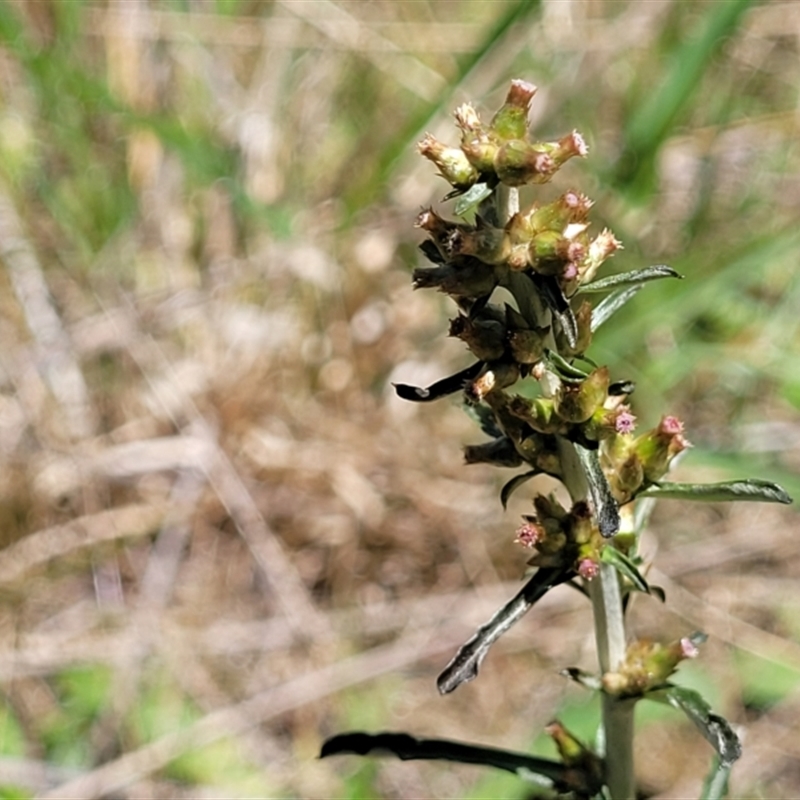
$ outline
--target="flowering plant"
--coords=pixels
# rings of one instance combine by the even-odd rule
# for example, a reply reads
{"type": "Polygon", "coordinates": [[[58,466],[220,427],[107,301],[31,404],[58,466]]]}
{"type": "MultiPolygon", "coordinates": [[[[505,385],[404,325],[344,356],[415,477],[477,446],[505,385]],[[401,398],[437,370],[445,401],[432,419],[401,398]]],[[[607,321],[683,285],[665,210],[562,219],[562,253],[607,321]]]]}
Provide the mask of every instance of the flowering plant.
{"type": "Polygon", "coordinates": [[[689,447],[681,420],[667,414],[654,429],[637,434],[629,399],[635,388],[631,381],[613,380],[606,366],[598,366],[586,354],[594,332],[650,281],[681,277],[665,265],[597,278],[601,265],[623,246],[608,229],[591,236],[589,217],[592,201],[577,191],[519,210],[519,186],[547,183],[570,158],[587,156],[587,146],[577,130],[553,142],[534,141],[528,135],[528,112],[536,87],[515,79],[502,106],[487,125],[469,103],[454,112],[461,139],[459,147],[449,147],[428,134],[419,144],[420,153],[433,162],[451,186],[458,222],[449,221],[430,208],[422,211],[415,224],[429,235],[420,250],[433,265],[413,271],[414,288],[436,288],[450,296],[459,308],[449,333],[465,342],[475,360],[470,366],[425,388],[397,384],[398,395],[413,402],[427,402],[460,391],[490,440],[465,448],[465,462],[525,469],[502,486],[501,497],[504,507],[510,495],[533,477],[544,473],[561,482],[570,498],[566,506],[555,493],[533,497],[533,510],[516,532],[515,542],[530,551],[531,574],[522,589],[463,645],[438,678],[439,692],[446,693],[475,678],[493,643],[551,589],[565,583],[578,588],[592,602],[599,664],[598,676],[567,668],[565,675],[602,695],[602,726],[595,750],[578,740],[557,721],[546,727],[561,755],[561,762],[449,741],[416,739],[406,734],[341,733],[326,742],[321,755],[388,751],[402,758],[432,758],[481,764],[511,771],[577,797],[634,798],[633,708],[642,698],[667,703],[687,713],[717,753],[703,797],[722,797],[730,768],[742,750],[736,733],[697,693],[676,685],[669,680],[681,660],[695,656],[705,636],[695,632],[671,643],[629,640],[625,627],[626,598],[635,591],[665,599],[664,592],[646,581],[637,544],[651,505],[644,498],[792,502],[779,485],[752,479],[700,485],[664,481],[675,458],[689,447]],[[507,290],[514,302],[493,302],[497,286],[507,290]],[[593,305],[588,298],[599,295],[604,299],[593,305]]]}

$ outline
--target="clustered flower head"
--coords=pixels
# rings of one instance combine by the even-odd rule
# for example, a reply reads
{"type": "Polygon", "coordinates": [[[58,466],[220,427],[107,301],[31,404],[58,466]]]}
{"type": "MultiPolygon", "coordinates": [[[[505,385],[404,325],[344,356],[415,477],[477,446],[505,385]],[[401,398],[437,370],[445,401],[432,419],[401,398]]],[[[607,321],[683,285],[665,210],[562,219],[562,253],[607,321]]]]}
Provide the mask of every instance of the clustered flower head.
{"type": "Polygon", "coordinates": [[[524,524],[517,529],[515,542],[526,548],[537,551],[529,561],[527,565],[539,567],[567,567],[586,580],[591,580],[598,572],[601,553],[606,544],[593,518],[590,507],[585,501],[575,502],[568,513],[552,494],[548,496],[538,495],[534,500],[535,515],[524,515],[524,524]]]}
{"type": "Polygon", "coordinates": [[[624,661],[616,672],[609,672],[602,676],[603,689],[610,694],[621,697],[634,697],[664,686],[681,661],[698,656],[698,645],[705,641],[706,636],[698,632],[665,645],[660,643],[643,639],[630,643],[624,661]]]}
{"type": "MultiPolygon", "coordinates": [[[[528,112],[537,88],[525,81],[514,80],[503,105],[487,125],[473,106],[465,103],[454,112],[460,140],[457,146],[447,146],[428,133],[419,144],[419,152],[433,162],[452,188],[449,198],[484,188],[474,212],[457,221],[448,220],[431,208],[422,209],[415,224],[429,235],[420,248],[433,266],[413,271],[414,288],[435,288],[454,298],[459,310],[450,325],[450,335],[461,340],[477,360],[473,367],[427,390],[406,388],[409,399],[425,400],[462,388],[467,402],[481,411],[493,440],[465,448],[466,463],[487,463],[506,467],[531,466],[530,476],[541,473],[564,478],[559,442],[562,438],[596,453],[615,503],[624,505],[661,478],[677,454],[688,446],[679,420],[666,416],[655,430],[635,435],[635,417],[628,403],[633,384],[612,382],[607,366],[595,366],[583,357],[592,340],[592,303],[578,296],[583,286],[595,280],[600,266],[622,246],[607,228],[592,236],[589,214],[594,202],[580,191],[569,190],[549,202],[536,202],[506,219],[498,219],[496,200],[497,187],[547,183],[566,162],[589,152],[584,140],[576,130],[554,141],[537,141],[528,135],[528,112]],[[515,302],[492,303],[497,286],[509,290],[515,302]],[[540,382],[542,389],[536,394],[527,379],[540,382]],[[521,393],[511,388],[525,380],[521,393]],[[588,372],[577,365],[590,363],[588,372]]],[[[567,566],[586,581],[594,578],[608,531],[598,532],[591,505],[581,501],[567,513],[553,498],[535,498],[536,511],[517,532],[517,542],[536,551],[529,563],[536,566],[567,566]]]]}
{"type": "Polygon", "coordinates": [[[609,369],[586,356],[594,332],[649,280],[680,275],[663,265],[597,278],[601,266],[622,247],[611,231],[590,232],[591,199],[572,189],[520,210],[516,186],[547,184],[568,160],[588,154],[586,143],[577,130],[552,141],[537,141],[528,134],[528,113],[536,88],[526,81],[513,81],[504,104],[487,125],[470,103],[454,112],[461,141],[452,147],[427,134],[419,144],[419,152],[434,163],[453,189],[444,199],[457,198],[452,221],[428,207],[419,212],[415,225],[428,235],[419,248],[432,265],[413,271],[414,288],[435,288],[453,298],[457,308],[448,333],[464,343],[474,358],[469,366],[426,387],[394,384],[400,398],[425,403],[458,391],[489,440],[464,448],[466,463],[520,469],[500,490],[502,504],[530,479],[543,474],[560,482],[571,500],[564,506],[555,492],[533,494],[533,514],[524,515],[514,541],[527,551],[531,572],[522,588],[463,644],[436,681],[442,695],[475,678],[490,646],[550,590],[567,582],[589,597],[593,605],[601,675],[592,677],[572,668],[564,673],[586,687],[603,691],[604,756],[597,755],[557,721],[547,726],[562,762],[445,741],[420,740],[405,734],[345,734],[326,741],[321,755],[388,751],[402,758],[437,758],[491,765],[540,778],[562,797],[632,797],[636,794],[632,764],[632,715],[635,702],[647,697],[668,702],[686,713],[716,748],[718,759],[706,787],[716,797],[741,749],[736,732],[695,693],[669,681],[680,661],[694,657],[703,636],[697,633],[666,644],[639,639],[626,645],[625,610],[633,590],[665,599],[663,590],[649,584],[640,570],[643,560],[637,551],[642,516],[630,506],[641,494],[792,502],[782,488],[764,481],[738,481],[703,486],[662,481],[675,458],[690,446],[679,418],[667,415],[654,428],[639,433],[629,401],[635,384],[612,379],[609,369]],[[585,298],[607,294],[597,305],[585,298]]]}
{"type": "Polygon", "coordinates": [[[625,503],[632,499],[636,494],[654,484],[666,474],[672,461],[678,454],[692,446],[683,434],[683,423],[674,416],[664,416],[657,427],[637,437],[630,432],[619,431],[601,451],[605,470],[609,480],[609,484],[619,503],[625,503]]]}

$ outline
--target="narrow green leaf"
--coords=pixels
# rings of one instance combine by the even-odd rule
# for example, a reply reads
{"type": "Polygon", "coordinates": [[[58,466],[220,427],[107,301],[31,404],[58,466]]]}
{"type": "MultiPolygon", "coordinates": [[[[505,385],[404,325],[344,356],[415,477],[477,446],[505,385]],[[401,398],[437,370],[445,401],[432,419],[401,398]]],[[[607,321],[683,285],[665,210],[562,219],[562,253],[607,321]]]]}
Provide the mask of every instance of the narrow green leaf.
{"type": "Polygon", "coordinates": [[[460,196],[454,207],[454,213],[458,216],[463,216],[475,208],[484,200],[491,196],[493,190],[485,183],[477,183],[460,196]]]}
{"type": "Polygon", "coordinates": [[[664,265],[655,265],[642,269],[612,275],[581,286],[578,291],[582,293],[598,293],[626,287],[639,286],[645,283],[665,278],[684,278],[671,267],[664,265]]]}
{"type": "Polygon", "coordinates": [[[530,780],[534,776],[544,776],[560,792],[573,792],[582,797],[592,796],[600,790],[595,777],[584,773],[580,770],[555,761],[516,752],[446,740],[430,739],[418,739],[406,733],[385,732],[376,734],[361,732],[351,732],[335,736],[325,741],[321,749],[320,758],[344,754],[367,755],[391,754],[402,760],[439,760],[492,767],[513,773],[526,780],[530,780]]]}
{"type": "Polygon", "coordinates": [[[624,554],[615,547],[609,545],[603,548],[601,555],[601,560],[605,563],[609,564],[615,568],[618,572],[629,579],[633,584],[637,590],[647,594],[651,591],[649,585],[630,558],[624,554]]]}
{"type": "Polygon", "coordinates": [[[504,509],[506,509],[508,500],[513,492],[522,485],[538,474],[540,474],[538,470],[532,470],[516,476],[511,479],[502,487],[500,497],[504,509]]]}
{"type": "Polygon", "coordinates": [[[550,589],[566,581],[574,574],[570,570],[555,568],[540,568],[517,595],[508,602],[463,645],[437,679],[437,687],[441,694],[450,693],[463,683],[473,680],[477,676],[480,665],[494,642],[524,616],[531,607],[550,589]]]}
{"type": "Polygon", "coordinates": [[[548,359],[560,376],[569,380],[584,380],[588,377],[588,373],[575,366],[558,354],[556,351],[548,350],[547,355],[548,359]]]}
{"type": "Polygon", "coordinates": [[[742,748],[740,740],[728,722],[720,716],[712,712],[709,705],[697,691],[669,684],[666,688],[648,694],[647,698],[665,702],[684,712],[714,748],[718,755],[723,766],[729,767],[741,756],[742,748]]]}
{"type": "Polygon", "coordinates": [[[730,765],[723,764],[716,756],[713,760],[711,769],[704,782],[700,800],[721,800],[728,794],[728,787],[729,777],[731,769],[730,765]]]}
{"type": "Polygon", "coordinates": [[[597,306],[593,308],[591,322],[591,330],[594,332],[639,292],[643,288],[643,284],[640,284],[621,289],[612,293],[602,300],[597,306]]]}
{"type": "Polygon", "coordinates": [[[774,483],[758,479],[745,479],[711,484],[696,484],[663,482],[640,493],[639,497],[652,497],[662,499],[679,499],[711,502],[740,501],[767,502],[789,504],[793,502],[791,498],[782,487],[774,483]]]}

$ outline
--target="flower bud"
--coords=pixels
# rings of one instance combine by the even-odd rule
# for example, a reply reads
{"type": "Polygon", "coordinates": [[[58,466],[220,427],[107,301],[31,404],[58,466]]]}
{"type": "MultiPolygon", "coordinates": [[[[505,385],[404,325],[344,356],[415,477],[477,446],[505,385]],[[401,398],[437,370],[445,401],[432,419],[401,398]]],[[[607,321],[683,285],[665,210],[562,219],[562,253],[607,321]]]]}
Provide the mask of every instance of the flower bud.
{"type": "Polygon", "coordinates": [[[636,452],[632,452],[607,475],[608,480],[617,501],[623,503],[630,501],[642,487],[644,483],[644,468],[640,458],[636,452]]]}
{"type": "Polygon", "coordinates": [[[439,141],[430,133],[426,133],[425,137],[417,145],[419,153],[433,162],[438,168],[441,175],[453,186],[458,189],[466,189],[470,187],[478,180],[479,174],[461,149],[448,147],[439,141]]]}
{"type": "Polygon", "coordinates": [[[695,657],[698,653],[697,645],[705,640],[705,635],[696,633],[667,645],[641,640],[634,642],[628,646],[624,660],[616,672],[605,674],[602,678],[603,687],[606,692],[621,697],[629,697],[638,696],[664,685],[682,660],[695,657]]]}
{"type": "Polygon", "coordinates": [[[539,207],[534,207],[528,212],[527,221],[533,230],[563,230],[568,224],[585,223],[593,203],[590,199],[581,193],[573,191],[568,191],[552,203],[539,207]]]}
{"type": "Polygon", "coordinates": [[[580,283],[586,283],[592,281],[603,262],[617,251],[623,248],[622,244],[617,240],[609,229],[605,229],[588,245],[588,251],[580,267],[580,283]]]}
{"type": "Polygon", "coordinates": [[[585,580],[590,581],[599,574],[599,564],[597,561],[587,557],[579,559],[576,569],[579,576],[585,580]]]}
{"type": "Polygon", "coordinates": [[[525,460],[539,471],[559,478],[562,474],[560,457],[556,440],[554,436],[535,432],[521,440],[518,450],[525,460]]]}
{"type": "Polygon", "coordinates": [[[583,434],[592,441],[600,441],[607,440],[621,433],[628,434],[634,430],[636,418],[631,412],[629,406],[622,404],[616,404],[610,409],[607,402],[603,407],[597,409],[590,419],[583,425],[583,434]]]}
{"type": "Polygon", "coordinates": [[[526,522],[517,529],[514,542],[531,549],[532,549],[547,536],[545,529],[530,517],[526,517],[526,522]]]}
{"type": "Polygon", "coordinates": [[[527,458],[525,453],[520,450],[519,445],[531,432],[527,423],[512,414],[510,410],[511,399],[505,392],[495,392],[488,395],[485,399],[492,411],[498,424],[506,435],[511,439],[523,458],[527,458]]]}
{"type": "Polygon", "coordinates": [[[530,183],[544,183],[549,181],[557,170],[558,166],[551,154],[538,144],[534,145],[522,139],[513,139],[500,146],[495,155],[493,165],[498,178],[505,184],[509,186],[520,186],[530,183]]]}
{"type": "Polygon", "coordinates": [[[519,379],[519,369],[516,364],[504,362],[495,362],[487,365],[479,376],[465,387],[465,395],[470,402],[479,402],[485,399],[489,394],[512,385],[519,379]]]}
{"type": "Polygon", "coordinates": [[[553,738],[562,760],[565,765],[570,766],[576,766],[581,763],[588,749],[558,721],[554,721],[545,726],[545,732],[553,738]]]}
{"type": "Polygon", "coordinates": [[[458,227],[455,223],[447,221],[439,215],[431,208],[427,208],[422,210],[415,220],[415,227],[420,228],[426,231],[430,234],[432,240],[445,260],[451,259],[451,240],[458,227]]]}
{"type": "Polygon", "coordinates": [[[569,512],[568,521],[570,540],[578,544],[587,544],[597,530],[590,507],[586,501],[577,501],[569,512]]]}
{"type": "Polygon", "coordinates": [[[691,446],[683,435],[684,426],[682,422],[673,416],[665,416],[655,429],[644,434],[635,441],[633,447],[642,463],[645,481],[649,483],[656,482],[668,472],[670,461],[679,453],[691,446]]]}
{"type": "Polygon", "coordinates": [[[530,143],[521,139],[510,140],[499,148],[494,160],[494,167],[498,177],[504,183],[511,186],[518,186],[530,183],[547,183],[559,168],[569,159],[576,156],[585,156],[589,150],[578,131],[574,131],[556,142],[542,142],[530,143]]]}
{"type": "Polygon", "coordinates": [[[508,407],[509,412],[525,421],[537,432],[547,434],[565,433],[567,428],[562,418],[556,412],[555,403],[552,398],[539,397],[532,400],[518,395],[511,398],[508,407]]]}
{"type": "Polygon", "coordinates": [[[525,137],[527,126],[527,120],[531,101],[537,90],[533,84],[520,80],[513,80],[504,104],[492,120],[490,128],[492,134],[500,140],[521,139],[525,137]]]}
{"type": "Polygon", "coordinates": [[[455,110],[456,123],[462,133],[461,149],[469,161],[480,174],[494,172],[494,159],[498,149],[497,143],[490,138],[473,106],[469,104],[464,104],[455,110]]]}
{"type": "Polygon", "coordinates": [[[472,354],[482,361],[494,361],[502,356],[506,348],[505,338],[506,332],[505,326],[495,320],[489,320],[473,319],[460,313],[455,319],[450,321],[450,334],[465,343],[472,354]]]}
{"type": "Polygon", "coordinates": [[[544,351],[546,338],[550,331],[549,325],[547,328],[519,329],[512,331],[508,337],[509,344],[513,358],[518,364],[533,364],[541,361],[544,351]]]}
{"type": "Polygon", "coordinates": [[[462,255],[473,256],[488,264],[501,264],[507,260],[510,250],[511,244],[507,233],[502,229],[494,228],[485,224],[480,224],[475,228],[468,226],[457,226],[449,240],[449,251],[450,257],[462,255]]]}
{"type": "Polygon", "coordinates": [[[695,633],[691,636],[682,638],[664,646],[657,644],[653,646],[645,661],[645,666],[651,678],[656,684],[665,682],[674,672],[681,661],[690,658],[695,658],[700,653],[697,645],[705,640],[705,635],[695,633]]]}
{"type": "Polygon", "coordinates": [[[554,494],[546,495],[538,494],[533,500],[533,502],[537,517],[548,530],[553,529],[560,530],[563,524],[568,522],[569,513],[560,503],[556,498],[554,494]]]}
{"type": "MultiPolygon", "coordinates": [[[[545,230],[538,233],[532,238],[528,246],[528,262],[533,269],[542,274],[562,276],[566,264],[583,261],[586,253],[585,245],[578,237],[585,229],[586,225],[570,225],[564,232],[552,230],[545,230]]],[[[578,273],[576,268],[574,275],[576,278],[578,273]]]]}
{"type": "Polygon", "coordinates": [[[559,721],[553,721],[545,727],[545,732],[553,738],[561,758],[564,764],[570,772],[574,772],[576,778],[569,781],[581,787],[581,791],[575,791],[570,793],[576,796],[587,797],[603,796],[603,786],[606,780],[605,775],[606,771],[604,760],[586,746],[563,726],[559,721]]]}
{"type": "Polygon", "coordinates": [[[582,381],[570,382],[562,381],[554,396],[554,405],[557,415],[566,422],[579,423],[587,421],[604,402],[607,396],[610,381],[608,367],[602,367],[595,370],[582,381]]]}
{"type": "Polygon", "coordinates": [[[556,530],[547,532],[547,536],[540,542],[536,546],[538,553],[529,563],[534,564],[541,567],[558,566],[562,565],[564,561],[564,551],[568,543],[567,535],[562,531],[556,530]]]}
{"type": "Polygon", "coordinates": [[[560,166],[572,157],[586,157],[588,154],[588,147],[580,133],[574,129],[571,133],[563,137],[557,142],[552,154],[555,161],[560,166]]]}

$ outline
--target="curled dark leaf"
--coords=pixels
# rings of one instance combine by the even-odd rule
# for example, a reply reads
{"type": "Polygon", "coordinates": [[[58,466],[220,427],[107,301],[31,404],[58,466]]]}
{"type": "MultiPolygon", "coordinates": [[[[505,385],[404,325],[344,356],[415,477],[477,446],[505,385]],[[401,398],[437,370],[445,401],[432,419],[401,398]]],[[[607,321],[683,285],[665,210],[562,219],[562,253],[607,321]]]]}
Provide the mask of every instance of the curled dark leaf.
{"type": "Polygon", "coordinates": [[[602,689],[602,681],[597,675],[586,672],[574,667],[562,669],[559,674],[588,689],[594,691],[598,691],[602,689]]]}
{"type": "Polygon", "coordinates": [[[610,488],[600,465],[598,452],[576,445],[576,450],[584,469],[588,483],[590,496],[593,504],[599,529],[602,535],[607,538],[616,534],[619,530],[620,524],[619,507],[611,492],[610,488]]]}
{"type": "Polygon", "coordinates": [[[535,777],[546,778],[558,792],[573,792],[579,797],[591,797],[600,790],[596,775],[586,774],[580,770],[552,760],[540,758],[521,753],[448,740],[430,739],[418,739],[406,733],[385,732],[374,734],[359,732],[350,732],[332,737],[324,743],[319,758],[345,754],[365,755],[374,754],[386,754],[393,755],[402,760],[439,760],[492,767],[513,773],[528,781],[535,777]]]}
{"type": "Polygon", "coordinates": [[[395,390],[399,397],[414,402],[430,402],[439,398],[462,390],[467,382],[472,380],[478,376],[483,368],[484,363],[479,361],[471,366],[455,374],[436,382],[428,387],[424,388],[403,384],[393,384],[395,390]]]}
{"type": "Polygon", "coordinates": [[[657,598],[660,602],[665,603],[666,601],[666,593],[664,589],[660,586],[654,585],[649,585],[649,594],[657,598]]]}
{"type": "Polygon", "coordinates": [[[712,712],[709,705],[698,692],[684,687],[671,685],[658,691],[654,699],[660,699],[685,713],[715,749],[723,765],[728,766],[732,765],[742,754],[742,747],[741,742],[733,729],[725,719],[712,712]]]}
{"type": "Polygon", "coordinates": [[[493,643],[523,617],[532,606],[550,589],[568,580],[574,573],[570,570],[559,568],[540,568],[517,595],[505,605],[465,643],[440,675],[437,681],[438,690],[442,694],[450,693],[463,683],[473,680],[477,676],[479,667],[493,643]]]}
{"type": "Polygon", "coordinates": [[[610,384],[608,392],[609,396],[631,395],[635,390],[636,384],[632,381],[628,381],[624,380],[622,381],[617,381],[610,384]]]}
{"type": "Polygon", "coordinates": [[[506,509],[507,507],[508,500],[513,492],[522,485],[541,472],[537,470],[532,470],[516,476],[511,479],[502,487],[500,497],[503,508],[506,509]]]}
{"type": "Polygon", "coordinates": [[[578,325],[574,313],[557,280],[554,276],[534,274],[532,278],[541,295],[554,317],[558,320],[570,346],[575,349],[578,339],[578,325]]]}

